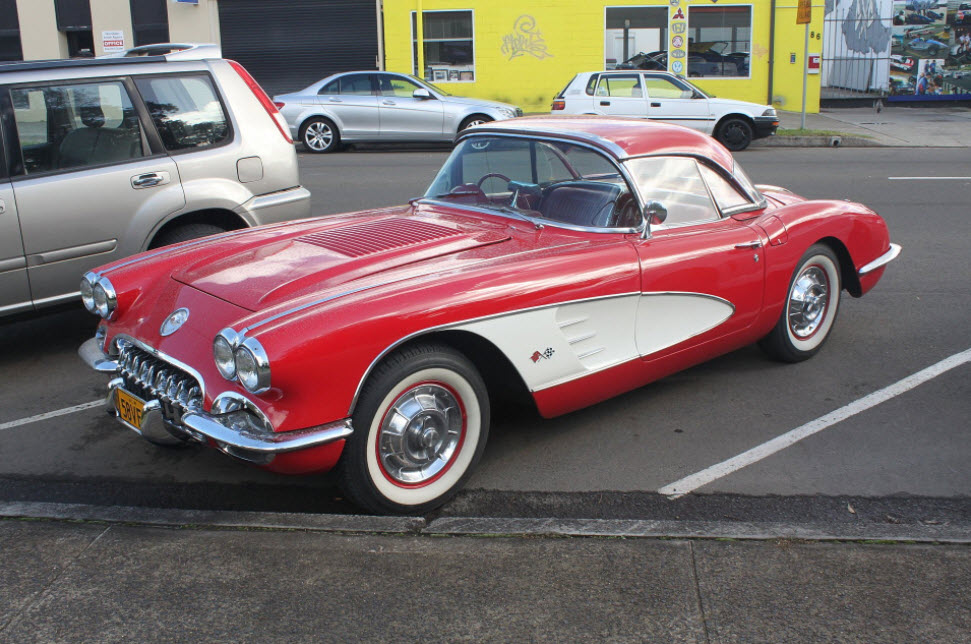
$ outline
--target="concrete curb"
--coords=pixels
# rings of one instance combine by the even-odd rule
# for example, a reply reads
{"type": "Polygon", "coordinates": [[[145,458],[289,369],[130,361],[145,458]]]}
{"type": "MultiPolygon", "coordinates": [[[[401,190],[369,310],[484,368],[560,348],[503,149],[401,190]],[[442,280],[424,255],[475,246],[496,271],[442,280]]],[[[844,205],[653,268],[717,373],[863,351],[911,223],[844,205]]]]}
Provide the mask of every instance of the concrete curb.
{"type": "Polygon", "coordinates": [[[875,140],[858,136],[840,135],[816,135],[812,136],[775,136],[754,140],[749,147],[887,147],[883,144],[875,140]]]}
{"type": "Polygon", "coordinates": [[[0,518],[100,522],[147,526],[317,531],[335,533],[439,535],[543,536],[717,539],[759,540],[790,539],[813,541],[864,541],[971,544],[971,525],[949,523],[939,525],[921,524],[824,523],[712,521],[498,518],[450,517],[428,521],[419,517],[378,517],[374,516],[255,512],[209,511],[54,503],[0,502],[0,518]]]}

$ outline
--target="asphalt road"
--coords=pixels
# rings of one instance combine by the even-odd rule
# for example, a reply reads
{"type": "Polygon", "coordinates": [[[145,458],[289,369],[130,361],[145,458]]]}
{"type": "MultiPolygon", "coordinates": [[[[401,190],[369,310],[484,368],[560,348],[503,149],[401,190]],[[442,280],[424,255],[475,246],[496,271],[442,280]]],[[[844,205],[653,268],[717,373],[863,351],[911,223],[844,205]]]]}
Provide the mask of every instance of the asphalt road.
{"type": "MultiPolygon", "coordinates": [[[[893,240],[905,249],[874,291],[861,299],[844,298],[833,334],[819,356],[798,365],[777,365],[752,346],[583,411],[548,421],[522,409],[499,415],[482,462],[463,493],[442,514],[528,516],[734,516],[774,518],[788,514],[846,515],[848,498],[856,511],[920,517],[933,509],[969,517],[971,363],[966,363],[734,473],[718,478],[687,497],[669,501],[656,491],[823,416],[971,347],[971,288],[971,227],[967,208],[971,171],[966,149],[771,149],[745,151],[736,156],[756,182],[783,185],[807,197],[846,198],[866,203],[887,218],[893,240]]],[[[208,449],[164,450],[146,444],[93,407],[20,425],[17,421],[102,398],[105,379],[88,371],[75,356],[76,347],[93,332],[95,319],[82,311],[70,311],[0,326],[0,500],[66,501],[195,508],[350,512],[329,477],[282,478],[264,473],[208,449]]],[[[440,147],[423,150],[372,149],[327,156],[300,154],[302,182],[313,191],[315,213],[326,214],[394,204],[421,195],[448,152],[440,147]]]]}

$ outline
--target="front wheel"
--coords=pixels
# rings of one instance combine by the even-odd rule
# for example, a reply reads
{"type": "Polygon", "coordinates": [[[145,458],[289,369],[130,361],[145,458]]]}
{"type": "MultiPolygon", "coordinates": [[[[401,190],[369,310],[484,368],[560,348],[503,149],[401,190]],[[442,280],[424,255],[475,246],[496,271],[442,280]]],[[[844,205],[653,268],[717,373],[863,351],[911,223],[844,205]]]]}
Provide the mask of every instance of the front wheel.
{"type": "Polygon", "coordinates": [[[474,126],[490,122],[494,120],[484,115],[474,115],[465,119],[461,124],[458,131],[462,131],[474,126]]]}
{"type": "Polygon", "coordinates": [[[747,121],[741,118],[729,118],[721,123],[718,128],[715,138],[731,151],[740,151],[746,149],[753,139],[754,135],[754,131],[752,125],[747,121]]]}
{"type": "Polygon", "coordinates": [[[339,466],[340,483],[348,499],[375,513],[417,514],[429,511],[445,503],[459,490],[483,452],[488,437],[490,409],[486,386],[472,363],[461,354],[444,345],[421,344],[392,354],[374,370],[363,389],[353,416],[354,432],[348,439],[339,466]]]}
{"type": "Polygon", "coordinates": [[[797,362],[808,359],[817,353],[829,335],[837,315],[841,289],[840,275],[838,258],[828,246],[818,244],[811,247],[800,261],[791,279],[785,307],[774,329],[759,342],[759,346],[772,357],[787,362],[797,362]]]}

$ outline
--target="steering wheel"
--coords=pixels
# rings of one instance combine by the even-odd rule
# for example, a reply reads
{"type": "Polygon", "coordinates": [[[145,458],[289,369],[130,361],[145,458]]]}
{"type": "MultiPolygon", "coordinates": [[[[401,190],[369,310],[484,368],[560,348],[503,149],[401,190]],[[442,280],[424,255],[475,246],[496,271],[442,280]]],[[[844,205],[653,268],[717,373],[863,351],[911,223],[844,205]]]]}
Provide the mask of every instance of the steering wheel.
{"type": "Polygon", "coordinates": [[[490,172],[481,177],[476,184],[480,189],[483,184],[487,179],[492,178],[499,178],[503,180],[508,184],[510,182],[510,178],[503,174],[496,172],[490,172]]]}

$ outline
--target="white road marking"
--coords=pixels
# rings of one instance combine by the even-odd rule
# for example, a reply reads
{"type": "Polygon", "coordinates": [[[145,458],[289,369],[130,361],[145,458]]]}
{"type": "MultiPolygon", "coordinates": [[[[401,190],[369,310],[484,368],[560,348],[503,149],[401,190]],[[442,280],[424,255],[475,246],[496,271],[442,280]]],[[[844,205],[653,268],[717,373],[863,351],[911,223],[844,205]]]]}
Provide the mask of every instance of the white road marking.
{"type": "Polygon", "coordinates": [[[658,492],[673,499],[683,496],[701,487],[761,460],[831,426],[912,389],[948,371],[971,361],[971,349],[967,349],[884,388],[870,394],[849,404],[753,448],[734,457],[660,488],[658,492]]]}
{"type": "Polygon", "coordinates": [[[920,176],[914,176],[912,177],[888,177],[888,180],[971,180],[971,177],[960,177],[930,176],[918,177],[920,176]]]}
{"type": "Polygon", "coordinates": [[[0,423],[0,430],[4,430],[40,421],[65,415],[99,406],[104,405],[104,400],[99,400],[41,414],[30,417],[3,423],[0,423]]]}

